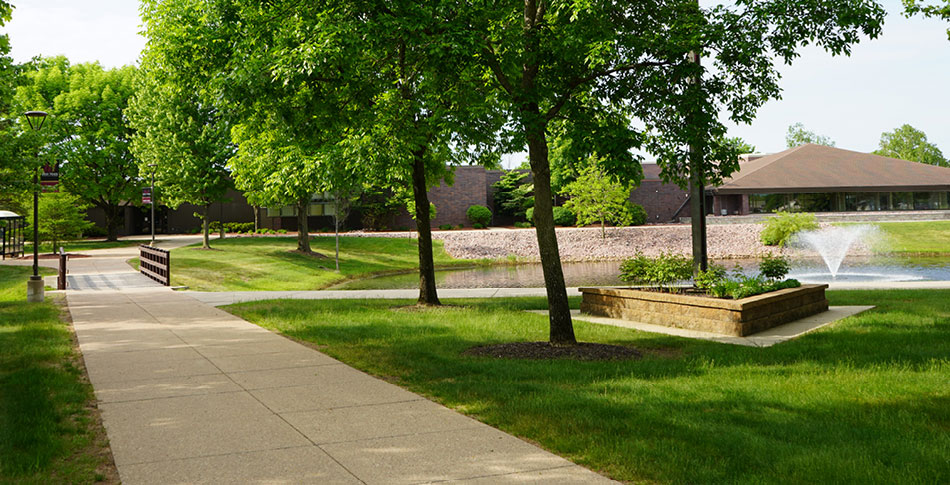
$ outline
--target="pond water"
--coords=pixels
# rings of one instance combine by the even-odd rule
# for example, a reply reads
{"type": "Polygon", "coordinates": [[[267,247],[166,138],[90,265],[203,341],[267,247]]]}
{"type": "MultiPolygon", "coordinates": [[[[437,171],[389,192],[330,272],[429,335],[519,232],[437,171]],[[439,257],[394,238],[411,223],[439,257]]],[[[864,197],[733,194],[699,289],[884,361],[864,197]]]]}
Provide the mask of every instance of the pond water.
{"type": "MultiPolygon", "coordinates": [[[[950,257],[921,257],[909,259],[889,258],[851,258],[843,263],[836,278],[832,280],[821,260],[796,260],[788,277],[798,279],[804,283],[853,282],[877,280],[882,281],[908,281],[923,280],[950,281],[950,257]]],[[[540,264],[522,264],[447,270],[436,272],[437,288],[508,288],[543,287],[543,275],[540,264]]],[[[563,267],[567,287],[588,286],[608,286],[629,285],[618,278],[620,262],[615,261],[564,263],[563,267]]],[[[336,286],[331,289],[410,289],[418,287],[418,274],[413,272],[352,281],[336,286]]],[[[727,260],[716,262],[731,270],[738,265],[744,274],[756,274],[758,260],[727,260]]]]}

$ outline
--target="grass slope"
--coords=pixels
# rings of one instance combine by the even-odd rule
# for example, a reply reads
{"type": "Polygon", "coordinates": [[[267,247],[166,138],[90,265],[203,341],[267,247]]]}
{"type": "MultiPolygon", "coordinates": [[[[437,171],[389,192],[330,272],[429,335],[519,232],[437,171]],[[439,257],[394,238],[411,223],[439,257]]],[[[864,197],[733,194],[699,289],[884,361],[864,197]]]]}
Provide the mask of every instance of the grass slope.
{"type": "Polygon", "coordinates": [[[392,301],[275,301],[231,305],[230,311],[270,329],[317,344],[326,353],[349,364],[385,378],[616,479],[640,483],[949,483],[950,475],[950,291],[831,292],[832,305],[878,305],[876,309],[771,348],[748,348],[646,333],[575,321],[580,340],[633,346],[651,351],[644,360],[607,362],[493,360],[459,355],[468,347],[489,343],[547,339],[547,318],[521,311],[546,307],[543,299],[469,300],[451,302],[462,307],[407,312],[392,301]]]}
{"type": "MultiPolygon", "coordinates": [[[[204,250],[194,246],[172,250],[171,256],[173,285],[183,285],[199,291],[305,290],[318,290],[347,279],[391,271],[410,270],[418,267],[418,251],[415,239],[401,238],[341,237],[340,259],[341,273],[335,273],[334,250],[334,237],[313,237],[312,250],[331,257],[326,259],[295,253],[296,237],[260,237],[255,238],[236,238],[212,241],[213,250],[204,250]]],[[[441,241],[433,241],[436,266],[471,265],[473,261],[452,259],[443,249],[441,241]]]]}
{"type": "Polygon", "coordinates": [[[99,471],[110,465],[103,432],[88,410],[93,400],[92,388],[83,378],[69,328],[60,318],[60,307],[49,300],[43,303],[25,303],[25,282],[31,272],[30,268],[0,266],[0,483],[92,483],[107,478],[99,471]]]}

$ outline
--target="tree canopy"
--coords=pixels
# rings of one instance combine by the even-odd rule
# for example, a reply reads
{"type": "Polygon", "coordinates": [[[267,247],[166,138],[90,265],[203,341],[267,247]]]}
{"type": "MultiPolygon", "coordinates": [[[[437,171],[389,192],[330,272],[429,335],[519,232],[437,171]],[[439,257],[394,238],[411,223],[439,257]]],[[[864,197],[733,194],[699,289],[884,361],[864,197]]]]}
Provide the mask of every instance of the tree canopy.
{"type": "Polygon", "coordinates": [[[231,124],[226,114],[216,105],[213,91],[208,88],[212,78],[208,56],[221,55],[221,51],[196,40],[203,40],[185,19],[196,19],[203,12],[195,8],[200,2],[145,2],[141,5],[147,43],[141,62],[141,70],[136,79],[137,92],[127,111],[130,125],[135,129],[132,149],[139,161],[142,173],[155,173],[158,202],[174,208],[186,202],[199,208],[197,215],[202,221],[203,247],[210,247],[210,209],[213,203],[224,202],[233,182],[226,165],[235,150],[231,140],[231,124]]]}
{"type": "Polygon", "coordinates": [[[788,148],[792,148],[806,144],[814,144],[834,147],[835,143],[831,138],[826,136],[817,134],[814,132],[806,129],[802,123],[799,122],[789,126],[786,136],[786,144],[788,148]]]}
{"type": "MultiPolygon", "coordinates": [[[[950,0],[942,0],[943,4],[923,2],[919,0],[902,0],[905,10],[905,15],[909,17],[910,15],[920,14],[926,17],[930,17],[941,18],[945,20],[950,20],[950,0]]],[[[950,27],[947,32],[949,40],[950,38],[950,27]]]]}
{"type": "Polygon", "coordinates": [[[882,133],[878,149],[873,154],[945,167],[950,164],[944,157],[940,149],[935,145],[927,141],[927,136],[921,131],[916,129],[907,123],[889,132],[882,133]]]}
{"type": "Polygon", "coordinates": [[[40,135],[49,142],[50,156],[60,163],[60,182],[63,188],[104,212],[109,240],[116,240],[119,226],[123,223],[124,209],[137,199],[140,183],[137,163],[129,149],[132,130],[127,126],[124,112],[134,91],[133,80],[137,68],[129,66],[104,70],[97,62],[71,65],[65,57],[39,58],[25,73],[26,82],[17,89],[16,97],[18,105],[31,109],[48,111],[52,119],[40,135]]]}

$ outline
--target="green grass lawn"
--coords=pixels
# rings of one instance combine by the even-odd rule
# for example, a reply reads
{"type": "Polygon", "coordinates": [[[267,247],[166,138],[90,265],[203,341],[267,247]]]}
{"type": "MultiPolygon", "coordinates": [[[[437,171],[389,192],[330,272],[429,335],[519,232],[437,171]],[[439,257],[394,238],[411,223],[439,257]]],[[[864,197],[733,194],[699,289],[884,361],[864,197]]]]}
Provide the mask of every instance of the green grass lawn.
{"type": "Polygon", "coordinates": [[[0,483],[92,483],[106,478],[101,471],[111,465],[104,433],[88,410],[94,401],[91,387],[84,379],[68,326],[61,318],[61,307],[48,298],[44,303],[25,303],[26,282],[31,272],[30,268],[0,266],[0,483]]]}
{"type": "Polygon", "coordinates": [[[319,345],[322,351],[353,366],[389,380],[616,479],[639,483],[950,483],[950,291],[830,291],[832,305],[878,305],[875,309],[771,348],[748,348],[647,333],[575,321],[579,340],[633,346],[648,352],[643,360],[606,362],[494,360],[460,355],[471,346],[502,342],[547,340],[547,317],[523,313],[524,309],[544,309],[544,299],[451,300],[460,307],[413,311],[393,307],[410,302],[374,301],[272,301],[233,305],[229,310],[264,327],[319,345]]]}
{"type": "Polygon", "coordinates": [[[950,221],[924,221],[920,222],[882,222],[876,224],[886,237],[883,249],[896,253],[914,254],[929,253],[950,253],[950,221]]]}
{"type": "MultiPolygon", "coordinates": [[[[312,250],[330,257],[326,259],[295,253],[296,237],[261,237],[256,238],[235,238],[212,241],[213,250],[200,249],[200,245],[171,250],[172,284],[200,291],[301,290],[317,290],[345,280],[386,272],[411,270],[418,267],[418,252],[416,240],[406,238],[342,237],[340,250],[341,272],[335,272],[334,251],[334,237],[312,237],[312,250]]],[[[434,241],[434,260],[437,267],[473,265],[475,261],[453,259],[443,250],[441,241],[434,241]]]]}

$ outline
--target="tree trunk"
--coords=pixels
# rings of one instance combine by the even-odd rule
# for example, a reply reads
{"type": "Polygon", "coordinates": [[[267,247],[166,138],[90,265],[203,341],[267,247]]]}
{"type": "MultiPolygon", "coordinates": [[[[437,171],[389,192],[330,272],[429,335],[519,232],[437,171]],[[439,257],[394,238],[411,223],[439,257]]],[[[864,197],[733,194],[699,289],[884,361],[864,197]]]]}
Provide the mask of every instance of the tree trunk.
{"type": "Polygon", "coordinates": [[[201,216],[202,223],[203,243],[202,249],[211,249],[210,242],[210,223],[209,219],[210,205],[211,204],[203,206],[201,216]]]}
{"type": "Polygon", "coordinates": [[[339,254],[340,241],[339,238],[339,229],[340,205],[339,201],[337,197],[335,197],[334,210],[335,241],[335,258],[336,272],[340,273],[339,254]]]}
{"type": "Polygon", "coordinates": [[[420,274],[419,297],[417,303],[421,305],[441,305],[437,295],[435,279],[430,220],[429,202],[427,194],[427,186],[425,177],[424,148],[414,153],[412,176],[418,238],[419,270],[420,274]]]}
{"type": "Polygon", "coordinates": [[[260,227],[259,220],[260,222],[260,209],[258,206],[254,205],[251,207],[253,208],[254,218],[254,232],[256,233],[259,231],[260,227]]]}
{"type": "Polygon", "coordinates": [[[297,204],[298,226],[298,251],[307,254],[312,253],[309,236],[308,220],[310,203],[310,198],[309,196],[305,199],[299,200],[297,204]]]}
{"type": "Polygon", "coordinates": [[[107,232],[107,241],[117,241],[118,235],[119,220],[121,216],[119,212],[120,207],[116,205],[106,205],[102,207],[105,213],[107,232]]]}
{"type": "MultiPolygon", "coordinates": [[[[533,214],[549,306],[549,321],[550,325],[549,340],[552,345],[573,345],[577,343],[573,328],[566,288],[561,265],[553,217],[553,201],[550,182],[550,169],[547,144],[543,125],[536,123],[526,125],[530,163],[534,179],[535,203],[533,214]]],[[[529,107],[536,115],[539,108],[535,105],[529,107]]]]}
{"type": "MultiPolygon", "coordinates": [[[[693,268],[694,276],[708,268],[708,259],[706,225],[706,206],[702,164],[703,166],[703,151],[699,140],[693,140],[689,145],[690,183],[690,202],[693,268]]],[[[689,61],[698,65],[700,60],[698,51],[690,51],[689,56],[689,61]]],[[[699,76],[692,78],[692,83],[698,85],[700,81],[699,76]]]]}

